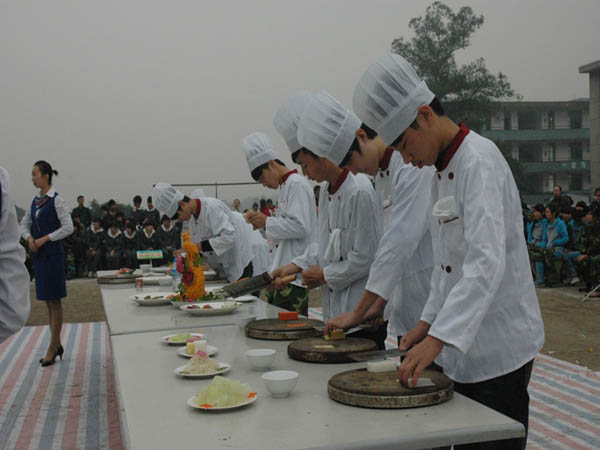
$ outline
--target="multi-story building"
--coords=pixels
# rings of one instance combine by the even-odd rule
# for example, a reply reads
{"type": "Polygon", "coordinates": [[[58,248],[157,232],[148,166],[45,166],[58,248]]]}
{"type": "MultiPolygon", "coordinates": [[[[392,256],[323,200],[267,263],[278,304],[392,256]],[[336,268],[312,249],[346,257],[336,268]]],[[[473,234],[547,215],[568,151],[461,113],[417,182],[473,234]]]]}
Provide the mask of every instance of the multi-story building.
{"type": "Polygon", "coordinates": [[[575,198],[589,197],[592,189],[590,175],[590,140],[589,101],[585,99],[577,99],[570,101],[540,102],[498,102],[481,134],[494,141],[505,155],[519,161],[528,180],[528,184],[531,188],[531,192],[521,192],[524,201],[528,203],[541,202],[551,197],[554,185],[560,185],[564,191],[575,198]]]}

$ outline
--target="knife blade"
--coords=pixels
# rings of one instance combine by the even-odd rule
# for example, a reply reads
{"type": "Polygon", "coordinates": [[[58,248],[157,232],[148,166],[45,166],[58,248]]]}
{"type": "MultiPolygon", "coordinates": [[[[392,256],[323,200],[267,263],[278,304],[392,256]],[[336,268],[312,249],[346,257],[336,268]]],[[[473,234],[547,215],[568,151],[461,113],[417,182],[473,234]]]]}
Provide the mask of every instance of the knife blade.
{"type": "Polygon", "coordinates": [[[353,360],[358,362],[369,361],[373,360],[384,359],[388,357],[401,356],[406,356],[406,351],[399,350],[397,347],[393,349],[381,350],[362,352],[348,354],[348,357],[353,360]]]}

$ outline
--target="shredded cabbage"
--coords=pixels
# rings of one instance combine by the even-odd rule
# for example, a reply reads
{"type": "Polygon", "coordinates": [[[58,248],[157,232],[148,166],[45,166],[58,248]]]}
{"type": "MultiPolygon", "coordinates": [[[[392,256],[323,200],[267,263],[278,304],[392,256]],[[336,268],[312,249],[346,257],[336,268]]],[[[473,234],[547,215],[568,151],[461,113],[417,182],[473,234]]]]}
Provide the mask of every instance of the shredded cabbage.
{"type": "Polygon", "coordinates": [[[248,401],[249,395],[252,391],[247,384],[243,384],[238,381],[230,380],[220,376],[215,376],[211,384],[206,388],[194,397],[194,403],[199,406],[205,404],[209,404],[215,407],[222,407],[235,406],[248,401]]]}

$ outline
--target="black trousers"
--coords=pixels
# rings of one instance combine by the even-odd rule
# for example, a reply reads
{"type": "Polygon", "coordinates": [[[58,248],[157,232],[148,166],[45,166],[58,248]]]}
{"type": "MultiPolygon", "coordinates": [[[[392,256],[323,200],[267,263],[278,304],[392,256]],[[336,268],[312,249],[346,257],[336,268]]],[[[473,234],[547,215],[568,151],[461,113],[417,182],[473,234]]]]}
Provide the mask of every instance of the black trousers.
{"type": "Polygon", "coordinates": [[[378,350],[385,350],[385,341],[387,337],[387,329],[388,321],[385,321],[384,323],[374,330],[367,328],[362,329],[355,332],[347,335],[349,337],[362,338],[369,339],[376,342],[378,350]]]}
{"type": "MultiPolygon", "coordinates": [[[[520,368],[505,375],[478,383],[454,383],[454,390],[507,416],[523,424],[527,433],[529,413],[529,397],[527,389],[533,366],[533,360],[520,368]]],[[[454,446],[455,450],[525,450],[527,439],[527,434],[524,438],[495,441],[454,446]]]]}

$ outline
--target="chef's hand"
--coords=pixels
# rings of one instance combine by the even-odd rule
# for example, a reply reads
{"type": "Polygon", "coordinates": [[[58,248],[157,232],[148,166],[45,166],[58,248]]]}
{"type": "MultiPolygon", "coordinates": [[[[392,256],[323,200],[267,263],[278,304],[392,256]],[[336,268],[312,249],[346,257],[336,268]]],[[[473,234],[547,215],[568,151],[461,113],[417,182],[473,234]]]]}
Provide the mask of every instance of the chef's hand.
{"type": "Polygon", "coordinates": [[[38,249],[50,241],[50,239],[48,235],[46,235],[44,236],[39,238],[35,240],[35,245],[37,249],[38,249]]]}
{"type": "Polygon", "coordinates": [[[350,312],[345,312],[329,320],[326,324],[324,330],[324,335],[329,336],[332,330],[337,329],[342,329],[347,330],[358,325],[362,321],[362,317],[354,311],[348,311],[350,312]]]}
{"type": "Polygon", "coordinates": [[[288,265],[281,266],[272,271],[270,275],[273,280],[269,287],[269,290],[277,290],[282,289],[287,285],[281,282],[281,280],[283,277],[301,272],[301,268],[296,265],[292,263],[286,264],[288,265]]]}
{"type": "Polygon", "coordinates": [[[185,249],[181,248],[177,250],[173,253],[174,257],[178,257],[185,251],[183,250],[185,249]]]}
{"type": "Polygon", "coordinates": [[[583,255],[579,255],[576,259],[576,261],[580,262],[581,261],[587,257],[585,254],[581,254],[583,255]]]}
{"type": "Polygon", "coordinates": [[[309,290],[320,286],[326,284],[326,279],[325,281],[323,269],[317,266],[312,265],[307,269],[302,272],[303,281],[302,284],[306,286],[309,290]]]}
{"type": "Polygon", "coordinates": [[[115,250],[111,250],[110,255],[110,256],[114,256],[115,254],[115,250]]]}
{"type": "Polygon", "coordinates": [[[29,250],[35,253],[38,251],[37,246],[36,246],[34,238],[31,236],[29,236],[28,240],[28,244],[29,250]]]}
{"type": "Polygon", "coordinates": [[[444,342],[432,336],[429,335],[409,351],[398,369],[400,382],[404,387],[415,387],[420,376],[424,369],[428,367],[440,353],[444,347],[444,342]]]}
{"type": "Polygon", "coordinates": [[[378,297],[376,301],[371,305],[364,316],[364,320],[368,321],[372,321],[372,327],[380,325],[383,321],[383,316],[386,305],[387,307],[387,302],[380,297],[378,297]]]}
{"type": "Polygon", "coordinates": [[[260,212],[254,212],[252,211],[247,213],[247,219],[252,226],[256,229],[265,229],[266,227],[267,216],[260,212]]]}
{"type": "Polygon", "coordinates": [[[423,321],[419,321],[417,325],[411,330],[404,335],[401,339],[399,347],[400,350],[407,350],[420,342],[426,337],[430,327],[428,323],[423,321]]]}

